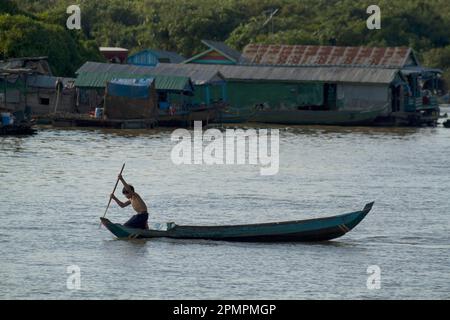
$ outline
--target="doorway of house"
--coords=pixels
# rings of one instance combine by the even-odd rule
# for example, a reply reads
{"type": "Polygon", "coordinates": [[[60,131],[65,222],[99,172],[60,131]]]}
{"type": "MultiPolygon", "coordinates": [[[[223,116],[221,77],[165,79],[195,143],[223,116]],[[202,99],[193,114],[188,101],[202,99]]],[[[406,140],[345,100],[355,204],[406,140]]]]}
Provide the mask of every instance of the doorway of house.
{"type": "Polygon", "coordinates": [[[328,83],[324,85],[324,105],[326,110],[335,110],[337,107],[337,85],[335,84],[328,84],[328,83]]]}
{"type": "Polygon", "coordinates": [[[401,111],[402,107],[402,97],[403,89],[402,85],[397,85],[391,88],[391,106],[392,112],[397,112],[401,111]]]}

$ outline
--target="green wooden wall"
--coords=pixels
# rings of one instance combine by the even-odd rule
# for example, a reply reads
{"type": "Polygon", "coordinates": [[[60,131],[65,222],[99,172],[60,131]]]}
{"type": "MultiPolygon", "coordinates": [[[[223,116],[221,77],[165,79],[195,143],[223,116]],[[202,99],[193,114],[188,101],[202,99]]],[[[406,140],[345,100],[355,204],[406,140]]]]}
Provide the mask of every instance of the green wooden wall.
{"type": "MultiPolygon", "coordinates": [[[[299,106],[314,105],[321,105],[324,103],[323,98],[323,83],[299,83],[277,82],[256,82],[228,81],[226,90],[227,92],[227,100],[233,108],[239,108],[248,109],[261,104],[269,105],[273,109],[281,108],[295,108],[299,106]]],[[[222,90],[220,86],[211,88],[211,99],[219,99],[222,95],[222,90]]],[[[195,90],[197,95],[199,90],[195,90]]]]}
{"type": "Polygon", "coordinates": [[[195,86],[194,95],[192,99],[193,104],[206,104],[209,97],[209,103],[216,102],[222,100],[227,101],[232,108],[251,109],[258,105],[267,105],[274,109],[283,108],[296,108],[300,106],[319,106],[324,104],[324,83],[293,83],[285,82],[251,81],[237,81],[229,80],[226,84],[225,91],[222,85],[207,85],[195,86]]]}

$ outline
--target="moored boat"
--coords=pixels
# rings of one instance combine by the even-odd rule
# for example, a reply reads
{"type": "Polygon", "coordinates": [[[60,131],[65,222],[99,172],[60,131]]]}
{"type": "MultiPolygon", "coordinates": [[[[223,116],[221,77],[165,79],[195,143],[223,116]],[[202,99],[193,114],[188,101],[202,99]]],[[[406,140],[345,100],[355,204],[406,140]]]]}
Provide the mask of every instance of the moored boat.
{"type": "Polygon", "coordinates": [[[37,131],[30,125],[12,125],[8,126],[1,126],[0,129],[0,135],[32,135],[36,133],[37,131]]]}
{"type": "Polygon", "coordinates": [[[253,122],[293,125],[339,125],[343,126],[360,125],[368,125],[373,123],[380,113],[380,110],[372,111],[329,111],[295,110],[260,110],[250,119],[253,122]]]}
{"type": "Polygon", "coordinates": [[[248,242],[307,242],[328,241],[342,236],[350,231],[360,223],[370,211],[374,203],[367,204],[362,210],[340,215],[322,218],[283,222],[240,225],[214,226],[180,226],[173,223],[166,224],[164,228],[152,229],[139,229],[129,228],[119,224],[113,223],[105,218],[100,218],[103,225],[118,238],[123,239],[158,238],[162,237],[180,239],[201,239],[223,241],[248,242]]]}
{"type": "Polygon", "coordinates": [[[227,123],[231,124],[244,123],[250,121],[255,114],[256,114],[256,110],[242,109],[237,109],[227,108],[225,109],[220,111],[217,117],[214,122],[217,123],[227,123]]]}
{"type": "Polygon", "coordinates": [[[166,127],[191,127],[194,121],[200,121],[203,123],[207,124],[215,119],[219,108],[213,105],[212,106],[196,107],[192,106],[188,108],[172,109],[159,109],[158,122],[159,126],[166,127]]]}

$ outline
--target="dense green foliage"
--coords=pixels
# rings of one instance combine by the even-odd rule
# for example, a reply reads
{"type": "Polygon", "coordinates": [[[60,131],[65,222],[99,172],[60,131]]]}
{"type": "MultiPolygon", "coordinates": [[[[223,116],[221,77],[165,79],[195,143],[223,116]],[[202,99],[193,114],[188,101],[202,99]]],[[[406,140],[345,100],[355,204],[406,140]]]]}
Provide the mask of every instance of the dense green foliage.
{"type": "MultiPolygon", "coordinates": [[[[48,28],[57,40],[57,32],[68,34],[76,44],[68,43],[66,50],[60,55],[70,54],[71,47],[84,48],[87,40],[95,41],[97,46],[122,46],[134,51],[149,47],[174,50],[188,57],[203,50],[201,39],[223,40],[237,49],[241,49],[250,42],[301,44],[324,44],[378,46],[409,46],[415,49],[422,61],[430,66],[450,69],[450,13],[448,0],[376,0],[382,11],[382,30],[370,30],[366,29],[367,9],[374,1],[366,0],[159,0],[2,0],[0,12],[16,13],[20,10],[27,13],[36,23],[35,28],[48,28]],[[63,31],[67,17],[66,10],[67,6],[74,3],[80,4],[82,12],[82,32],[63,31]],[[276,8],[280,9],[272,23],[264,24],[270,11],[276,8]]],[[[4,55],[48,51],[35,41],[34,48],[24,49],[28,46],[33,47],[33,42],[24,40],[22,45],[0,45],[4,55]]],[[[63,58],[59,58],[51,64],[67,73],[67,67],[58,67],[63,58]]],[[[75,65],[85,57],[86,51],[71,63],[75,65]]],[[[6,35],[19,42],[21,33],[14,36],[6,35]]],[[[12,22],[23,23],[23,17],[12,22]]],[[[23,31],[23,37],[33,31],[23,31]]],[[[66,35],[59,35],[59,40],[65,39],[66,35]]],[[[4,23],[0,32],[4,34],[4,23]]]]}
{"type": "Polygon", "coordinates": [[[87,60],[102,60],[101,56],[98,51],[95,41],[87,39],[82,32],[69,32],[65,27],[65,19],[63,24],[52,23],[48,21],[49,19],[42,18],[21,10],[21,7],[11,2],[3,0],[0,6],[0,59],[15,57],[48,56],[54,74],[71,76],[79,66],[87,60]]]}

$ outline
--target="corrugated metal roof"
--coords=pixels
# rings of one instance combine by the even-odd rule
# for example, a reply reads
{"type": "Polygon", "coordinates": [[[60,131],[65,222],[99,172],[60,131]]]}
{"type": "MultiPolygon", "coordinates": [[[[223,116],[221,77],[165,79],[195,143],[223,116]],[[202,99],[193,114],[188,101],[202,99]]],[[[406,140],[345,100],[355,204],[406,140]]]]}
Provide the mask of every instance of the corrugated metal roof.
{"type": "Polygon", "coordinates": [[[180,63],[184,61],[185,59],[184,57],[175,52],[169,51],[159,50],[151,49],[150,51],[156,54],[159,59],[165,58],[170,60],[170,63],[180,63]]]}
{"type": "Polygon", "coordinates": [[[16,62],[22,65],[22,66],[28,61],[35,61],[48,60],[48,57],[46,56],[41,56],[39,57],[27,57],[11,58],[4,60],[0,60],[0,64],[7,63],[16,62]]]}
{"type": "Polygon", "coordinates": [[[194,64],[167,64],[161,63],[156,67],[144,67],[124,65],[95,63],[89,62],[82,66],[78,72],[81,75],[86,72],[111,72],[111,70],[129,70],[128,74],[139,75],[139,74],[189,76],[192,79],[197,79],[196,84],[203,84],[198,79],[206,78],[213,74],[231,80],[285,81],[294,81],[298,82],[305,81],[332,82],[373,83],[388,84],[392,82],[400,69],[394,68],[366,67],[330,66],[289,67],[277,66],[262,66],[254,65],[250,66],[234,65],[216,65],[194,64]]]}
{"type": "Polygon", "coordinates": [[[153,67],[139,66],[124,64],[98,63],[97,62],[87,62],[81,66],[76,72],[78,74],[89,72],[95,72],[99,73],[108,72],[118,72],[138,74],[146,74],[151,72],[152,68],[153,67]]]}
{"type": "Polygon", "coordinates": [[[184,69],[169,67],[172,66],[179,66],[179,64],[171,64],[159,63],[156,67],[142,66],[118,64],[112,64],[92,62],[87,62],[75,73],[80,74],[88,72],[94,72],[98,73],[113,72],[124,73],[136,75],[143,75],[147,74],[158,75],[167,75],[185,77],[189,77],[195,85],[201,85],[223,81],[223,77],[216,69],[184,69]]]}
{"type": "Polygon", "coordinates": [[[399,70],[395,68],[346,67],[331,67],[327,66],[317,67],[290,67],[268,66],[252,66],[230,65],[215,65],[193,64],[161,64],[154,69],[159,68],[168,74],[197,73],[217,71],[228,80],[245,80],[272,81],[297,81],[340,82],[363,83],[371,83],[388,84],[392,82],[399,70]]]}
{"type": "Polygon", "coordinates": [[[155,78],[155,86],[157,90],[178,91],[192,92],[194,89],[192,83],[188,77],[183,77],[164,75],[156,75],[148,73],[135,74],[123,72],[83,72],[79,73],[75,81],[75,86],[79,87],[102,88],[106,87],[106,83],[114,79],[148,78],[155,78]]]}
{"type": "Polygon", "coordinates": [[[25,69],[30,69],[31,72],[48,75],[51,75],[51,71],[48,62],[48,58],[44,56],[45,57],[31,57],[13,58],[5,60],[0,61],[0,69],[5,70],[9,70],[11,73],[15,68],[19,73],[21,70],[25,71],[25,69]]]}
{"type": "Polygon", "coordinates": [[[175,52],[159,50],[151,49],[147,49],[135,53],[128,57],[127,61],[129,64],[140,65],[154,66],[154,65],[158,64],[158,59],[167,59],[171,63],[179,63],[184,62],[185,58],[175,52]]]}
{"type": "Polygon", "coordinates": [[[342,65],[365,66],[373,66],[396,67],[400,68],[404,67],[410,57],[418,64],[417,60],[411,48],[401,47],[374,48],[370,47],[349,47],[327,46],[295,45],[278,45],[256,44],[249,44],[244,48],[243,57],[247,60],[246,62],[252,64],[275,65],[342,65]]]}
{"type": "Polygon", "coordinates": [[[242,54],[238,51],[230,47],[223,42],[208,40],[202,40],[202,44],[203,43],[207,46],[212,49],[214,49],[222,53],[229,58],[233,60],[237,63],[240,59],[242,54]]]}
{"type": "Polygon", "coordinates": [[[62,81],[63,85],[66,87],[71,85],[75,80],[74,78],[64,78],[51,76],[33,75],[27,77],[27,85],[30,87],[43,88],[54,89],[58,80],[62,81]]]}
{"type": "Polygon", "coordinates": [[[161,63],[152,69],[154,74],[167,74],[179,76],[184,76],[188,77],[192,79],[195,85],[201,85],[219,83],[225,81],[225,77],[215,68],[189,68],[181,67],[185,64],[173,64],[161,63]]]}

